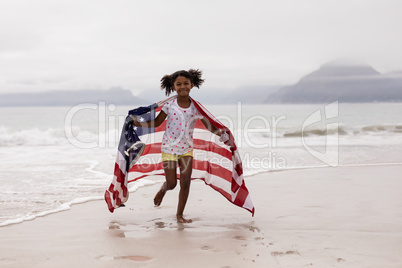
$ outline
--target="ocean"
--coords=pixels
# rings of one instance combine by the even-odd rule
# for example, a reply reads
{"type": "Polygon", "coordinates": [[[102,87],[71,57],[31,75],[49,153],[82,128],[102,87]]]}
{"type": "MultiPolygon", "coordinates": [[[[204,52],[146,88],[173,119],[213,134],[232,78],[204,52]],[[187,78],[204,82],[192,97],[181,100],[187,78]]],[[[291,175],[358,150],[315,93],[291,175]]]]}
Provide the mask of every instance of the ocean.
{"type": "MultiPolygon", "coordinates": [[[[71,205],[92,200],[101,200],[112,179],[118,140],[123,122],[128,110],[136,107],[108,105],[101,103],[86,103],[70,107],[0,107],[0,181],[1,185],[0,198],[0,227],[29,220],[52,213],[70,209],[71,205]]],[[[342,104],[335,103],[306,105],[248,105],[238,103],[231,105],[204,105],[208,110],[232,130],[243,161],[244,175],[246,180],[252,180],[255,174],[266,173],[269,180],[269,172],[322,167],[380,165],[402,164],[402,103],[342,104]]],[[[156,179],[142,179],[129,185],[132,192],[145,185],[161,182],[165,179],[161,176],[156,179]]]]}

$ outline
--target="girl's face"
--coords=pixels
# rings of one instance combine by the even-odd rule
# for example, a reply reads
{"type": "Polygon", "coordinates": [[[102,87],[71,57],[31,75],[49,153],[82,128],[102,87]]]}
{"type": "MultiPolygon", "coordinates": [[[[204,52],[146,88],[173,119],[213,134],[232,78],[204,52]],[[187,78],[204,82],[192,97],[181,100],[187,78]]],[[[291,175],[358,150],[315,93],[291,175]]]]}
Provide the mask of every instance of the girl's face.
{"type": "Polygon", "coordinates": [[[193,84],[192,84],[190,79],[183,76],[178,76],[174,82],[173,86],[175,91],[177,92],[177,95],[181,97],[185,97],[189,96],[189,94],[192,88],[193,88],[193,84]]]}

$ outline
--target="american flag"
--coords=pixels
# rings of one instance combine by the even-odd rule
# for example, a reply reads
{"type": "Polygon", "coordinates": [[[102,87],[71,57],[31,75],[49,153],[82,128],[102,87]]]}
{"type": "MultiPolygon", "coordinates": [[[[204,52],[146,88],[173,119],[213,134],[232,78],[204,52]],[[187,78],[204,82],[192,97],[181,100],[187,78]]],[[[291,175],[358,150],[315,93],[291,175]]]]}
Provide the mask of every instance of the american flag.
{"type": "MultiPolygon", "coordinates": [[[[232,134],[229,129],[220,122],[204,107],[198,102],[191,99],[197,109],[211,125],[226,132],[224,143],[218,136],[207,130],[199,119],[196,123],[194,133],[194,142],[192,179],[201,179],[209,186],[220,193],[232,203],[249,211],[254,215],[255,210],[243,178],[243,171],[241,159],[232,134]]],[[[122,131],[114,172],[113,180],[105,195],[105,199],[111,212],[116,208],[127,201],[129,195],[126,184],[148,176],[164,175],[161,156],[161,142],[166,126],[166,120],[157,128],[148,128],[134,127],[128,115],[122,131]]],[[[138,121],[149,121],[155,118],[164,104],[177,97],[174,96],[147,107],[142,107],[129,111],[129,115],[136,115],[138,121]]],[[[178,169],[178,180],[181,175],[178,169]]]]}

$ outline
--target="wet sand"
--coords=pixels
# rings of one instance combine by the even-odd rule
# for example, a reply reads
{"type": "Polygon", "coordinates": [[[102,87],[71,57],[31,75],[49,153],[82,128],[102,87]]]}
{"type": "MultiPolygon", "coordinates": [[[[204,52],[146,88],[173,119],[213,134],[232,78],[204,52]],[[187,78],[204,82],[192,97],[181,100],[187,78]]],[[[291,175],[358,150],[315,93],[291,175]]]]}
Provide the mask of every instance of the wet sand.
{"type": "Polygon", "coordinates": [[[223,197],[200,181],[193,181],[185,215],[194,221],[189,224],[177,223],[175,215],[178,197],[178,188],[167,193],[160,207],[154,207],[153,198],[161,184],[143,187],[131,194],[125,208],[119,208],[113,214],[109,212],[104,201],[95,201],[73,206],[71,210],[41,217],[31,221],[0,228],[0,267],[221,267],[402,267],[402,165],[387,166],[368,166],[307,169],[270,172],[246,178],[246,183],[256,208],[254,217],[247,211],[231,204],[223,197]]]}

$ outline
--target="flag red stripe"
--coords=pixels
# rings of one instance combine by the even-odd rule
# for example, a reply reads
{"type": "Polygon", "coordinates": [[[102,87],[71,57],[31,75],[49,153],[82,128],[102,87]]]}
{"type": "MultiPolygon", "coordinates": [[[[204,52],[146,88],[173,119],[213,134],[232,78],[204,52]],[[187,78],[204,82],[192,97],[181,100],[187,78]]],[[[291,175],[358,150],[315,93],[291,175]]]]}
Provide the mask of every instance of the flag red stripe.
{"type": "Polygon", "coordinates": [[[239,189],[240,185],[237,184],[236,180],[232,178],[231,187],[231,191],[234,192],[235,192],[239,189]]]}
{"type": "Polygon", "coordinates": [[[231,160],[232,159],[232,155],[231,152],[224,148],[220,146],[213,142],[207,141],[200,139],[194,139],[194,141],[193,146],[194,144],[194,149],[204,150],[205,151],[209,151],[220,155],[231,160]]]}
{"type": "Polygon", "coordinates": [[[114,169],[115,174],[113,174],[117,177],[116,180],[119,184],[123,191],[123,196],[126,196],[128,191],[128,190],[124,183],[125,179],[125,173],[122,173],[124,172],[120,170],[120,168],[116,162],[115,165],[115,171],[114,169]]]}
{"type": "MultiPolygon", "coordinates": [[[[220,146],[213,142],[207,141],[200,139],[194,139],[193,147],[196,149],[215,153],[220,155],[230,160],[232,159],[232,153],[226,149],[220,146]]],[[[147,144],[144,149],[142,156],[144,156],[150,154],[160,154],[161,152],[161,143],[153,143],[151,144],[147,144]]]]}
{"type": "Polygon", "coordinates": [[[108,206],[109,211],[113,213],[114,209],[110,195],[110,194],[107,190],[105,193],[105,199],[108,206]]]}
{"type": "Polygon", "coordinates": [[[241,162],[239,163],[235,166],[235,171],[237,172],[238,176],[241,176],[243,173],[242,164],[241,162]]]}
{"type": "Polygon", "coordinates": [[[210,174],[213,175],[218,176],[230,182],[231,181],[232,171],[228,170],[217,164],[212,163],[208,161],[194,160],[193,161],[193,169],[201,170],[206,171],[210,174]]]}
{"type": "MultiPolygon", "coordinates": [[[[129,182],[127,183],[133,182],[145,177],[149,176],[149,174],[145,174],[143,175],[127,181],[129,182]]],[[[152,176],[161,175],[165,175],[163,171],[162,173],[158,173],[152,174],[152,176]]]]}
{"type": "Polygon", "coordinates": [[[150,144],[146,144],[146,145],[143,152],[141,156],[144,156],[150,154],[160,154],[161,152],[161,143],[154,143],[150,144]]]}
{"type": "Polygon", "coordinates": [[[207,130],[207,129],[204,125],[201,120],[197,120],[195,126],[195,128],[207,130]]]}
{"type": "Polygon", "coordinates": [[[236,200],[235,198],[234,203],[240,205],[238,206],[243,206],[246,199],[249,194],[247,188],[246,188],[244,183],[243,183],[240,188],[238,192],[237,193],[236,200]]]}
{"type": "MultiPolygon", "coordinates": [[[[154,164],[150,163],[142,164],[137,164],[132,167],[129,171],[130,172],[148,173],[150,173],[156,170],[163,170],[163,167],[162,162],[161,162],[154,164]]],[[[148,174],[151,175],[153,174],[148,174]]]]}
{"type": "MultiPolygon", "coordinates": [[[[232,173],[231,171],[220,166],[220,165],[205,161],[193,159],[193,169],[195,169],[208,172],[209,174],[217,176],[230,182],[232,181],[232,173]]],[[[129,171],[130,172],[146,173],[150,173],[156,170],[163,170],[163,166],[161,162],[154,164],[137,164],[132,167],[129,171]]],[[[150,174],[148,175],[152,175],[154,174],[150,174]]]]}

